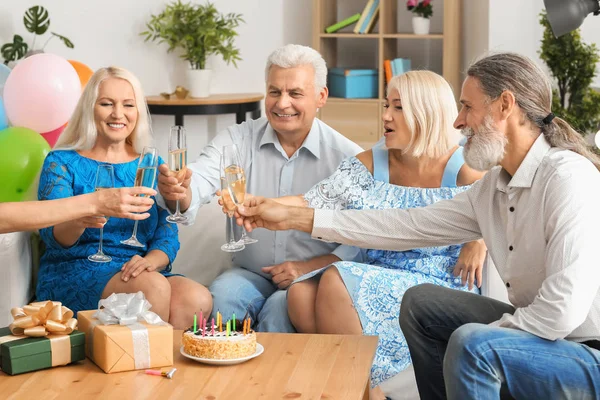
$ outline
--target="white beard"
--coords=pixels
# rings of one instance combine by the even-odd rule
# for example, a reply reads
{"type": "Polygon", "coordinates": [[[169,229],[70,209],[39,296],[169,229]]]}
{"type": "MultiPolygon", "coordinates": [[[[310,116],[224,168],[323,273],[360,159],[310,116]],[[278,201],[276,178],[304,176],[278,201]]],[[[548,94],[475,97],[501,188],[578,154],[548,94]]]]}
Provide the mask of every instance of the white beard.
{"type": "Polygon", "coordinates": [[[468,166],[476,170],[483,171],[487,171],[495,166],[499,165],[505,154],[505,147],[508,140],[502,133],[495,128],[491,116],[487,115],[485,118],[482,125],[475,130],[471,128],[464,128],[460,132],[469,139],[464,147],[464,159],[468,166]]]}

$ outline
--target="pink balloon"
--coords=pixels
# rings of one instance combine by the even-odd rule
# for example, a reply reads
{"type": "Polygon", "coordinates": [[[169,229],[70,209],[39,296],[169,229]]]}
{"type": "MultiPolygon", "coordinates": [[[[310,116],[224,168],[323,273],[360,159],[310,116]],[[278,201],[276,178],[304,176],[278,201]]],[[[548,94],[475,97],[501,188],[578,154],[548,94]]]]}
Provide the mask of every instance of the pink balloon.
{"type": "Polygon", "coordinates": [[[25,127],[38,132],[47,132],[52,131],[64,125],[70,117],[78,101],[81,91],[81,85],[77,73],[68,61],[56,55],[43,53],[31,56],[19,62],[12,70],[4,86],[4,102],[7,116],[13,126],[25,127]]]}
{"type": "Polygon", "coordinates": [[[51,148],[53,148],[61,134],[64,130],[66,128],[67,124],[64,125],[54,130],[49,132],[41,133],[41,136],[47,141],[51,148]]]}

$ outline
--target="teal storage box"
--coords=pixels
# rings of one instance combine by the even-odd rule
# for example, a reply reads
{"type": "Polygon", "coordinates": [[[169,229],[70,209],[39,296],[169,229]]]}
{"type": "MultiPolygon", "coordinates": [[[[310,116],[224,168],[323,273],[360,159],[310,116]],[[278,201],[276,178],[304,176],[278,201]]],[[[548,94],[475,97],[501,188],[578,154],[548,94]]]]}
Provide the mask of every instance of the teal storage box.
{"type": "Polygon", "coordinates": [[[352,98],[378,98],[378,93],[377,87],[378,85],[378,69],[358,69],[330,68],[328,74],[328,83],[329,93],[331,97],[352,98]]]}

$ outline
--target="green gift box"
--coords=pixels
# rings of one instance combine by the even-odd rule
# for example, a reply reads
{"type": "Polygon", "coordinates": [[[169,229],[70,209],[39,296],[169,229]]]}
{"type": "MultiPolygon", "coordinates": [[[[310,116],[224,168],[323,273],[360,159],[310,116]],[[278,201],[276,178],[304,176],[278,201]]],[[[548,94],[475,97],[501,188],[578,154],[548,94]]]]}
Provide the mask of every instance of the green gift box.
{"type": "Polygon", "coordinates": [[[67,364],[85,359],[85,333],[75,330],[69,335],[51,335],[44,337],[13,336],[9,328],[0,328],[0,368],[5,374],[14,375],[44,369],[67,364]]]}

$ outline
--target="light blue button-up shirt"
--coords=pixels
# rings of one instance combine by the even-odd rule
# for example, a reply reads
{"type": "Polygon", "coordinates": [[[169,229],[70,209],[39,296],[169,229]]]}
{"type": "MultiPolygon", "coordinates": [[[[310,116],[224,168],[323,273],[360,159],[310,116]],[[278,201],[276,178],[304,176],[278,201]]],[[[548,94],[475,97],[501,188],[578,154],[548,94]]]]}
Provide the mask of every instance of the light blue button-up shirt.
{"type": "MultiPolygon", "coordinates": [[[[193,222],[200,206],[209,202],[220,187],[220,158],[223,146],[233,144],[237,145],[246,174],[248,193],[272,198],[284,196],[304,194],[315,184],[328,177],[334,172],[343,159],[357,154],[362,151],[361,147],[316,118],[309,133],[301,147],[289,158],[282,147],[275,132],[265,117],[231,126],[217,135],[203,150],[199,158],[188,166],[193,172],[191,185],[192,201],[185,215],[193,222]]],[[[259,229],[252,232],[251,236],[258,239],[258,243],[247,245],[245,250],[232,254],[234,264],[268,277],[261,271],[262,267],[278,264],[287,261],[302,261],[323,255],[333,253],[343,260],[352,260],[360,254],[356,248],[329,243],[311,239],[309,234],[296,231],[285,231],[275,232],[263,229],[259,229]]]]}

